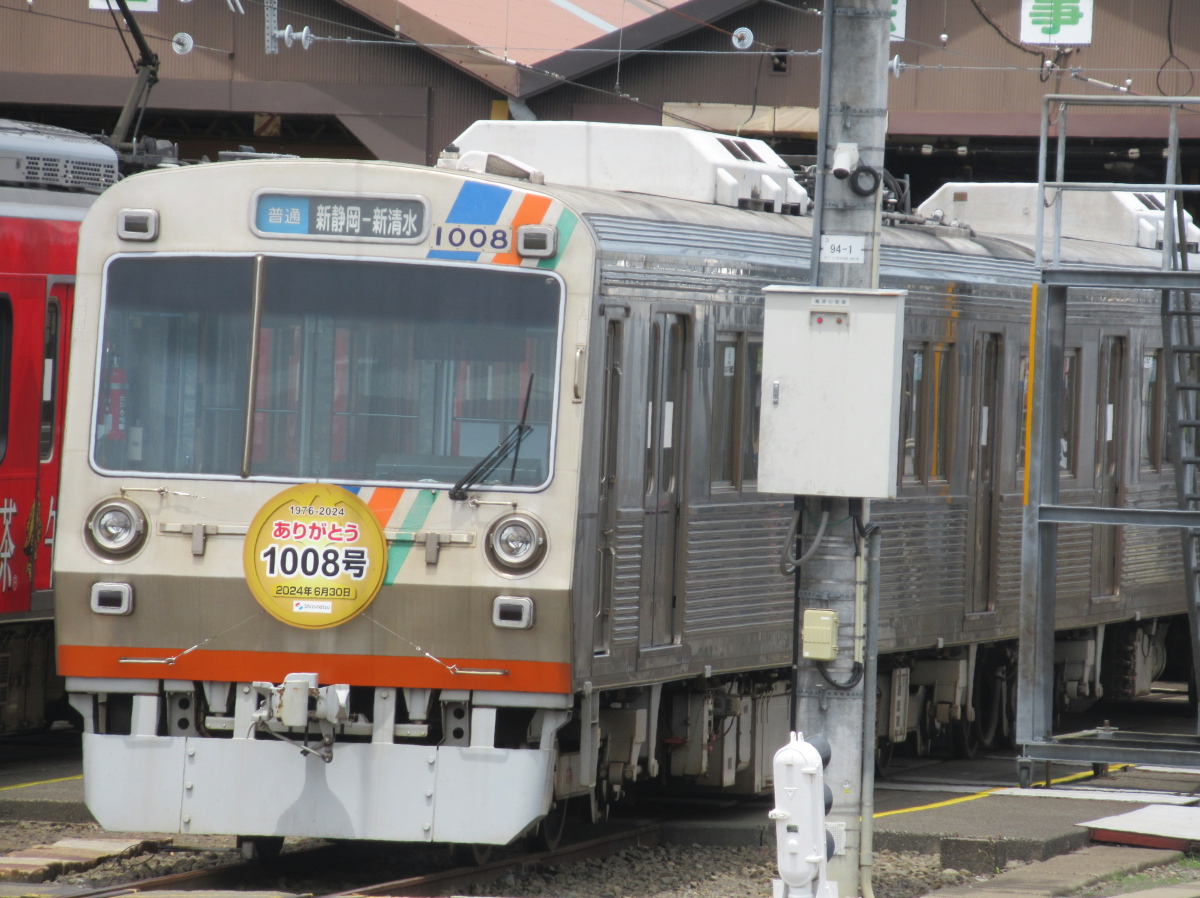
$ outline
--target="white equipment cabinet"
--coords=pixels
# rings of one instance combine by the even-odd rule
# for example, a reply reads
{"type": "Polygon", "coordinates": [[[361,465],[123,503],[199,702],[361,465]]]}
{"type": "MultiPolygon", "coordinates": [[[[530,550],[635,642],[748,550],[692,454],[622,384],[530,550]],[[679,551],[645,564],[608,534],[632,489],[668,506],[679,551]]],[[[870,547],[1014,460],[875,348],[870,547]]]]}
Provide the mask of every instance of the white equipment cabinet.
{"type": "Polygon", "coordinates": [[[758,487],[761,492],[800,495],[875,498],[895,498],[897,485],[900,391],[905,291],[785,286],[767,286],[765,291],[765,312],[758,487]]]}

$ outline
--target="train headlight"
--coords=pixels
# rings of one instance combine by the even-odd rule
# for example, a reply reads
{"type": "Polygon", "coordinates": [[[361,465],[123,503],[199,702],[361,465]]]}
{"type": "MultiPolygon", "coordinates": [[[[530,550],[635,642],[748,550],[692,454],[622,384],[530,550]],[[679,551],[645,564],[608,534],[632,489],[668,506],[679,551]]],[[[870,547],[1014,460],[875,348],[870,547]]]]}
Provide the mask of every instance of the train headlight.
{"type": "Polygon", "coordinates": [[[131,501],[122,498],[106,500],[97,506],[88,517],[87,530],[92,546],[102,553],[112,556],[122,556],[131,553],[141,545],[146,531],[146,519],[140,508],[131,501]]]}
{"type": "Polygon", "coordinates": [[[486,542],[489,559],[504,572],[525,572],[537,565],[545,557],[547,542],[544,529],[535,519],[523,513],[511,513],[503,516],[493,523],[486,542]]]}

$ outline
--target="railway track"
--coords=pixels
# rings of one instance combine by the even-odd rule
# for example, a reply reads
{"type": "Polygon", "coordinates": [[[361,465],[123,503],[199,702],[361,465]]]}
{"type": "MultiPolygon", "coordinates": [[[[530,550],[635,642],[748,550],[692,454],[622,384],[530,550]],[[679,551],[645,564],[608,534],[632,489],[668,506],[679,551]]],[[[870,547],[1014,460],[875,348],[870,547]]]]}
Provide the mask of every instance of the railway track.
{"type": "MultiPolygon", "coordinates": [[[[469,867],[455,867],[329,893],[322,898],[354,898],[370,896],[438,896],[469,884],[488,881],[544,863],[568,863],[586,859],[607,857],[633,847],[650,847],[658,844],[659,825],[655,823],[633,827],[611,834],[565,845],[555,850],[520,854],[469,867]]],[[[269,865],[253,862],[242,862],[173,874],[73,893],[72,898],[114,898],[152,892],[237,890],[248,882],[264,879],[302,878],[343,859],[345,848],[336,844],[303,851],[289,852],[269,865]]]]}

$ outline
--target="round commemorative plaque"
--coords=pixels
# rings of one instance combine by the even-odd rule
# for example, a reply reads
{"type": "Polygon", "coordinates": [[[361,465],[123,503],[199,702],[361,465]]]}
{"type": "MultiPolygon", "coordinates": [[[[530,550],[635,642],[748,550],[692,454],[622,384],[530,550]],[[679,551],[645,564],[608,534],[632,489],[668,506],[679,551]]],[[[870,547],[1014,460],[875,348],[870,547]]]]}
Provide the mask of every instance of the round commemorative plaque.
{"type": "Polygon", "coordinates": [[[274,617],[290,625],[310,629],[331,628],[352,619],[371,603],[383,583],[387,565],[387,543],[380,525],[365,504],[351,492],[331,484],[297,484],[276,495],[261,508],[250,525],[244,545],[243,560],[247,583],[258,602],[274,617]]]}

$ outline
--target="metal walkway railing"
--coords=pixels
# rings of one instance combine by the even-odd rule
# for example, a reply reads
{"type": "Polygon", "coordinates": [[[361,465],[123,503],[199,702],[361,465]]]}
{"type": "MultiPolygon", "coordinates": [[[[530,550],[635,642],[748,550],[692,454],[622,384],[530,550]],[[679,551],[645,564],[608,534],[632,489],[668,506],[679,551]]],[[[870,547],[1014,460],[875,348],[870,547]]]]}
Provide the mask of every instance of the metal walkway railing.
{"type": "Polygon", "coordinates": [[[1200,302],[1192,299],[1200,289],[1200,272],[1187,271],[1186,233],[1178,193],[1200,190],[1200,185],[1178,184],[1179,113],[1184,106],[1200,107],[1200,98],[1047,95],[1042,108],[1035,262],[1043,274],[1033,295],[1031,452],[1027,471],[1029,496],[1024,510],[1017,729],[1019,778],[1022,786],[1030,784],[1034,761],[1134,762],[1200,767],[1200,735],[1170,737],[1102,729],[1057,736],[1052,733],[1054,714],[1055,568],[1058,524],[1179,527],[1183,540],[1186,595],[1195,682],[1200,682],[1200,302]],[[1179,495],[1178,510],[1062,506],[1059,502],[1059,467],[1067,298],[1071,288],[1154,289],[1162,292],[1164,359],[1168,390],[1168,422],[1179,495]],[[1165,194],[1160,269],[1071,269],[1062,267],[1063,198],[1065,191],[1118,191],[1165,194]],[[1072,182],[1065,177],[1068,110],[1074,106],[1163,109],[1169,115],[1167,169],[1163,184],[1072,182]],[[1052,114],[1057,112],[1055,180],[1046,180],[1052,114]],[[1047,207],[1053,210],[1049,261],[1045,260],[1047,207]]]}

